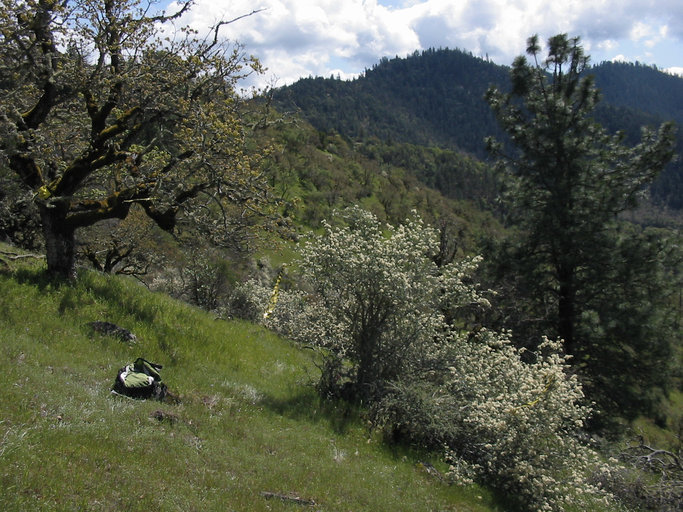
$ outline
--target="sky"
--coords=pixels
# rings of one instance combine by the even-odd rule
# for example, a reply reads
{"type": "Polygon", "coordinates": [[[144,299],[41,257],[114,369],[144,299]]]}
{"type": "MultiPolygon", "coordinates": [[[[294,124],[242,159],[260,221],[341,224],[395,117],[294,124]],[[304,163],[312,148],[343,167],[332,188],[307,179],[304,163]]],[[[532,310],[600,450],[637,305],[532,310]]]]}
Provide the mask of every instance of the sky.
{"type": "MultiPolygon", "coordinates": [[[[503,65],[510,65],[515,57],[525,52],[527,37],[537,33],[543,41],[560,32],[579,37],[593,64],[614,60],[645,63],[683,76],[683,0],[196,0],[196,5],[181,21],[204,33],[220,20],[230,20],[257,11],[220,28],[221,36],[243,45],[246,52],[257,57],[268,70],[244,86],[286,86],[303,77],[314,76],[352,78],[373,66],[383,57],[402,57],[427,48],[458,48],[503,65]]],[[[171,2],[166,11],[174,9],[171,2]]]]}

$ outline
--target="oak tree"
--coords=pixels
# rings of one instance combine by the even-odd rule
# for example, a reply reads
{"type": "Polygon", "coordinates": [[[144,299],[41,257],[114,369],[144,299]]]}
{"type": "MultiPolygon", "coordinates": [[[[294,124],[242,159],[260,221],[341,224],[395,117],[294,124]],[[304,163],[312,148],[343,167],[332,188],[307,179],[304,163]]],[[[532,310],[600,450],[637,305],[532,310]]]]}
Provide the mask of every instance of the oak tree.
{"type": "Polygon", "coordinates": [[[267,187],[253,157],[245,151],[245,131],[240,115],[236,83],[242,77],[261,70],[258,60],[245,54],[241,46],[223,41],[219,33],[222,21],[202,35],[178,24],[178,18],[192,6],[192,1],[182,2],[177,12],[152,15],[153,2],[137,0],[28,0],[20,2],[1,0],[0,15],[0,166],[10,170],[24,190],[29,190],[38,208],[45,241],[48,272],[67,279],[75,276],[75,231],[104,220],[125,218],[135,203],[160,227],[170,232],[190,224],[201,226],[203,236],[219,243],[228,241],[233,234],[251,223],[268,208],[267,187]]]}

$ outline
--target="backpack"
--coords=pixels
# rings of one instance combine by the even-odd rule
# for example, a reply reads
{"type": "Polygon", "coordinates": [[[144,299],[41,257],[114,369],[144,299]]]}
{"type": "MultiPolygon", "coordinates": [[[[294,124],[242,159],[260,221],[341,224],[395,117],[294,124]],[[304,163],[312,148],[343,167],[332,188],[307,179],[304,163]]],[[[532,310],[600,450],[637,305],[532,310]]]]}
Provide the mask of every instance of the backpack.
{"type": "Polygon", "coordinates": [[[159,372],[162,368],[162,365],[150,362],[142,358],[137,358],[134,363],[127,365],[119,370],[111,392],[133,398],[138,398],[142,399],[153,398],[163,400],[167,393],[167,387],[163,382],[159,372]]]}

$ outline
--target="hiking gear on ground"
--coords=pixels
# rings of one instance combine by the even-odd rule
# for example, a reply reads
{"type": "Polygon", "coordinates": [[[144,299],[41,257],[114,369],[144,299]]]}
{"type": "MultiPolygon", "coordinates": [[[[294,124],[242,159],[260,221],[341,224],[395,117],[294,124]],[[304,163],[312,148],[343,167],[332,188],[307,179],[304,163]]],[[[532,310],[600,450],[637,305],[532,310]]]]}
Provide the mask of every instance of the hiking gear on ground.
{"type": "Polygon", "coordinates": [[[159,400],[163,400],[167,393],[167,387],[162,381],[159,371],[162,367],[162,365],[150,362],[142,358],[137,358],[134,363],[127,365],[119,370],[112,391],[119,394],[133,398],[154,398],[159,400]]]}

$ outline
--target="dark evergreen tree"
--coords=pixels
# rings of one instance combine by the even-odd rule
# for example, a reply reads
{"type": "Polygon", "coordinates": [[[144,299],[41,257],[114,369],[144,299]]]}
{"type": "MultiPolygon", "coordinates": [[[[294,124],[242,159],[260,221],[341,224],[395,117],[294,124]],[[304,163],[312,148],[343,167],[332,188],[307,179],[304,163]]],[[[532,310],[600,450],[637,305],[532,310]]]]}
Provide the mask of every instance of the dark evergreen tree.
{"type": "Polygon", "coordinates": [[[498,168],[505,181],[505,195],[510,208],[510,221],[517,227],[516,238],[502,255],[507,270],[516,276],[515,291],[523,296],[524,314],[547,334],[559,336],[586,378],[588,389],[604,411],[632,416],[653,402],[644,396],[655,386],[662,386],[671,340],[664,328],[667,323],[657,320],[666,301],[660,296],[668,288],[654,269],[659,255],[652,244],[633,243],[632,235],[619,229],[618,214],[636,206],[639,195],[673,157],[674,125],[664,123],[656,133],[644,129],[641,142],[632,148],[624,144],[622,134],[611,135],[592,118],[599,96],[592,77],[583,73],[589,63],[578,39],[561,34],[548,39],[548,57],[543,61],[537,35],[528,39],[528,57],[518,56],[511,69],[511,90],[506,94],[492,86],[485,97],[515,147],[509,153],[495,140],[489,140],[489,147],[498,158],[498,168]],[[647,276],[658,281],[647,283],[647,294],[642,291],[645,284],[637,276],[647,276]],[[637,318],[639,328],[626,329],[637,318]]]}

